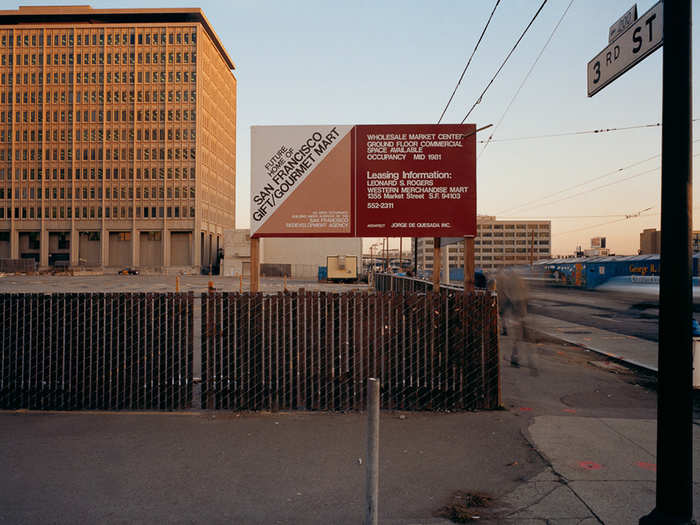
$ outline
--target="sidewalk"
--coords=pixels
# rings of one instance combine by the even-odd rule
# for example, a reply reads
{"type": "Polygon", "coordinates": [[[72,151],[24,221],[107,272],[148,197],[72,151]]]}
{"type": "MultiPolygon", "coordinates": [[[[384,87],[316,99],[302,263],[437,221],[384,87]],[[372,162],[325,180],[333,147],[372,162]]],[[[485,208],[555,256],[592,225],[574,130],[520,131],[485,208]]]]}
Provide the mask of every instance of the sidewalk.
{"type": "MultiPolygon", "coordinates": [[[[501,500],[502,504],[511,510],[498,523],[536,523],[633,524],[654,508],[656,484],[656,430],[655,410],[649,410],[650,403],[636,403],[620,398],[617,392],[604,390],[596,384],[589,389],[610,406],[606,410],[604,402],[594,407],[580,395],[573,394],[527,409],[532,415],[526,436],[533,446],[549,464],[548,470],[531,479],[501,500]],[[573,407],[557,409],[557,400],[573,407]]],[[[547,336],[650,371],[657,372],[657,343],[583,325],[537,315],[529,315],[530,328],[547,336]]],[[[515,372],[513,393],[519,401],[534,388],[527,382],[530,375],[520,371],[531,367],[528,352],[534,351],[530,343],[521,357],[522,368],[512,369],[504,362],[504,379],[515,372]]],[[[694,516],[700,515],[700,483],[693,482],[694,516]]],[[[693,456],[700,454],[700,433],[694,425],[693,456]]],[[[696,461],[692,472],[694,481],[700,479],[700,466],[696,461]]],[[[511,340],[504,338],[502,352],[507,359],[511,340]]],[[[586,380],[582,366],[580,388],[584,393],[586,380]]],[[[581,357],[591,363],[598,359],[589,355],[581,357]]],[[[630,372],[630,380],[634,385],[635,376],[630,372]]],[[[646,391],[654,401],[655,393],[646,391]]]]}
{"type": "MultiPolygon", "coordinates": [[[[656,470],[656,421],[650,420],[553,416],[537,416],[528,430],[530,440],[551,466],[547,471],[530,480],[503,499],[504,503],[515,509],[503,523],[575,523],[634,524],[654,507],[656,470]]],[[[693,489],[695,516],[700,510],[700,484],[694,482],[693,489]]],[[[700,434],[694,428],[693,454],[697,455],[700,450],[700,434]]],[[[695,466],[692,479],[698,479],[699,469],[695,466]]]]}
{"type": "Polygon", "coordinates": [[[658,343],[656,342],[592,327],[534,314],[528,315],[529,327],[555,339],[570,343],[623,362],[658,373],[658,343]]]}

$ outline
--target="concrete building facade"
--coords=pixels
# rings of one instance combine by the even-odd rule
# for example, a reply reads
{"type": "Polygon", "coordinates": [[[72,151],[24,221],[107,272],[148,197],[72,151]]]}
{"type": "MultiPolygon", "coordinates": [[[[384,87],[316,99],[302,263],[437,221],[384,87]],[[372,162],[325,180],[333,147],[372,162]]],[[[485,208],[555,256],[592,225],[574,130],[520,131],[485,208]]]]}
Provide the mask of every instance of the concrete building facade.
{"type": "Polygon", "coordinates": [[[172,268],[195,268],[211,264],[223,242],[223,231],[234,227],[235,172],[236,80],[233,74],[234,65],[201,9],[93,9],[88,6],[39,7],[0,11],[0,258],[35,258],[43,268],[63,259],[73,266],[172,268]]]}
{"type": "MultiPolygon", "coordinates": [[[[498,220],[493,216],[477,216],[477,235],[474,242],[475,260],[475,267],[490,271],[496,271],[501,268],[508,266],[529,264],[540,259],[547,259],[551,257],[551,221],[521,220],[516,221],[498,220]]],[[[442,247],[441,268],[464,268],[464,241],[442,247]]],[[[431,274],[433,266],[433,238],[420,238],[418,242],[418,269],[431,274]]]]}
{"type": "MultiPolygon", "coordinates": [[[[640,234],[640,245],[639,254],[645,255],[648,254],[660,254],[661,250],[661,231],[654,228],[644,229],[640,234]]],[[[700,252],[700,231],[691,231],[691,249],[693,254],[700,252]]]]}
{"type": "Polygon", "coordinates": [[[639,253],[640,255],[653,254],[659,254],[661,246],[660,242],[661,240],[661,232],[653,227],[648,229],[644,229],[640,234],[640,246],[639,253]]]}
{"type": "MultiPolygon", "coordinates": [[[[327,256],[344,255],[357,257],[358,265],[362,259],[362,238],[261,238],[260,245],[261,274],[269,276],[285,276],[296,279],[317,279],[319,266],[326,266],[327,256]]],[[[250,275],[250,229],[245,229],[225,231],[224,260],[222,274],[227,276],[250,275]]]]}

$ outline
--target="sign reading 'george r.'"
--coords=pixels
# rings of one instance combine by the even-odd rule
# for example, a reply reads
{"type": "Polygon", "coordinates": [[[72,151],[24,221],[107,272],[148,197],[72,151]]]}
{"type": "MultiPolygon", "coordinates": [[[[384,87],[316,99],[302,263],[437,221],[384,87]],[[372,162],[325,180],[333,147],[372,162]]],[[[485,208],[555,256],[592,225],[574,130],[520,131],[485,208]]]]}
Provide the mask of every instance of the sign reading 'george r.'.
{"type": "Polygon", "coordinates": [[[588,97],[592,96],[619,77],[650,54],[663,45],[663,2],[658,2],[629,27],[587,64],[587,85],[588,97]]]}

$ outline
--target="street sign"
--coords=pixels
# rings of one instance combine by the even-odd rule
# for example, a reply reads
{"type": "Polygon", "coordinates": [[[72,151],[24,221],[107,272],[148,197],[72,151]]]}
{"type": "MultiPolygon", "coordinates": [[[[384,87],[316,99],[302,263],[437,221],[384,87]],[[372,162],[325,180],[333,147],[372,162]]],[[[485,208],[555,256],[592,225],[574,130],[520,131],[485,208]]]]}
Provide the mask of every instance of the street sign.
{"type": "Polygon", "coordinates": [[[663,45],[663,3],[661,0],[651,8],[623,33],[587,64],[587,83],[588,97],[592,96],[626,72],[657,49],[663,45]]]}
{"type": "Polygon", "coordinates": [[[609,45],[613,42],[637,20],[637,6],[636,4],[632,7],[609,28],[609,45]]]}

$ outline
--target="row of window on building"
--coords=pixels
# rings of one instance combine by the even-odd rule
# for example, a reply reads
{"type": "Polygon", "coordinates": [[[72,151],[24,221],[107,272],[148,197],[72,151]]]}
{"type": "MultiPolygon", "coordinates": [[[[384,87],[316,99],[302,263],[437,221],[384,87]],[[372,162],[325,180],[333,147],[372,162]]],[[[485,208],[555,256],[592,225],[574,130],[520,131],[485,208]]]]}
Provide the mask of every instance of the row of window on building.
{"type": "Polygon", "coordinates": [[[117,71],[113,72],[93,71],[79,71],[75,73],[75,83],[73,72],[46,72],[45,78],[43,70],[37,73],[33,72],[0,73],[0,86],[13,85],[13,78],[16,85],[42,85],[46,79],[46,85],[57,84],[104,84],[106,79],[106,83],[110,84],[115,83],[127,84],[144,83],[166,83],[166,78],[168,83],[196,83],[196,71],[171,70],[167,71],[155,70],[151,71],[117,71]]]}
{"type": "Polygon", "coordinates": [[[538,231],[540,232],[534,231],[523,232],[517,231],[503,231],[499,232],[483,231],[477,233],[477,237],[474,244],[478,244],[479,239],[490,238],[496,242],[500,239],[511,238],[549,238],[550,234],[549,231],[538,231]]]}
{"type": "MultiPolygon", "coordinates": [[[[80,104],[103,104],[105,98],[108,103],[125,103],[132,104],[136,93],[136,102],[157,103],[164,103],[166,99],[166,90],[154,90],[151,99],[151,91],[147,90],[121,90],[116,89],[84,91],[77,89],[75,93],[75,103],[80,104]]],[[[15,91],[15,104],[42,104],[44,100],[42,88],[37,90],[25,90],[15,91]]],[[[67,90],[46,91],[46,103],[61,104],[73,104],[73,90],[67,90]]],[[[168,103],[181,102],[196,103],[196,89],[190,90],[168,90],[167,99],[168,103]]],[[[13,103],[11,91],[3,90],[0,94],[0,103],[9,105],[13,103]]]]}
{"type": "Polygon", "coordinates": [[[114,53],[72,53],[39,53],[9,54],[0,54],[0,66],[48,66],[75,65],[107,65],[162,64],[170,64],[196,64],[196,52],[179,52],[159,52],[136,53],[132,52],[114,53]]]}
{"type": "MultiPolygon", "coordinates": [[[[104,161],[133,160],[195,160],[196,147],[190,148],[135,148],[121,148],[104,148],[104,161]]],[[[42,159],[42,150],[44,161],[73,161],[73,148],[26,149],[14,148],[14,161],[37,161],[42,159]]],[[[103,148],[75,148],[75,161],[103,161],[103,148]]],[[[11,149],[0,149],[0,162],[12,160],[11,149]]]]}
{"type": "MultiPolygon", "coordinates": [[[[121,134],[118,128],[104,128],[104,139],[109,142],[127,141],[131,142],[135,139],[140,142],[165,141],[167,136],[168,141],[177,140],[192,141],[196,139],[195,128],[168,127],[167,129],[161,128],[121,128],[121,134]]],[[[43,143],[44,133],[42,129],[23,129],[21,132],[18,128],[15,132],[15,143],[43,143]]],[[[59,129],[47,129],[46,134],[46,143],[73,142],[73,129],[62,127],[59,129]]],[[[76,142],[103,142],[103,128],[80,128],[76,130],[76,142]]],[[[12,135],[11,130],[0,129],[0,143],[7,142],[12,142],[12,135]]]]}
{"type": "Polygon", "coordinates": [[[535,223],[531,224],[519,224],[513,223],[499,224],[495,224],[484,223],[480,224],[477,224],[477,231],[482,230],[486,230],[490,229],[497,230],[530,230],[534,229],[545,230],[550,230],[550,224],[544,223],[539,224],[535,223]]]}
{"type": "MultiPolygon", "coordinates": [[[[104,218],[120,219],[144,219],[181,218],[195,218],[195,207],[175,206],[159,207],[155,206],[119,207],[111,207],[91,206],[77,207],[52,206],[42,207],[14,207],[14,220],[34,220],[42,218],[42,209],[46,219],[102,219],[104,210],[104,218]]],[[[12,219],[12,208],[0,207],[0,220],[12,219]]]]}
{"type": "MultiPolygon", "coordinates": [[[[167,117],[167,122],[196,121],[196,109],[192,109],[146,110],[108,110],[94,110],[75,111],[75,119],[76,123],[85,122],[134,122],[134,116],[136,122],[165,122],[167,117]]],[[[15,123],[41,123],[44,112],[40,111],[16,110],[15,115],[15,123]]],[[[46,123],[55,122],[73,122],[73,110],[68,110],[45,111],[46,123]],[[53,121],[51,118],[53,113],[53,121]]],[[[0,123],[12,122],[12,111],[0,110],[0,123]]]]}
{"type": "MultiPolygon", "coordinates": [[[[114,168],[106,167],[104,171],[105,179],[140,180],[143,174],[143,179],[165,179],[167,174],[167,180],[179,179],[182,172],[182,179],[195,179],[195,167],[174,168],[154,167],[135,168],[131,167],[114,168]]],[[[43,173],[46,180],[72,180],[74,173],[76,180],[103,180],[103,168],[98,168],[76,168],[74,172],[73,168],[46,168],[43,173]]],[[[15,180],[42,180],[42,169],[28,168],[15,168],[15,180]]],[[[11,169],[0,167],[0,180],[4,180],[7,173],[7,180],[10,180],[11,169]]]]}
{"type": "MultiPolygon", "coordinates": [[[[109,200],[126,199],[142,199],[146,200],[159,198],[163,199],[167,195],[167,199],[195,199],[195,187],[175,185],[166,187],[160,186],[128,186],[104,186],[105,198],[109,200]]],[[[46,187],[43,194],[46,200],[52,199],[73,200],[73,187],[46,187]]],[[[75,195],[76,199],[91,200],[102,199],[103,190],[101,186],[84,187],[75,189],[75,195]]],[[[21,188],[14,186],[14,198],[26,200],[42,199],[42,190],[33,186],[21,188]]],[[[6,188],[0,186],[0,200],[12,200],[13,191],[11,187],[6,188]]]]}
{"type": "MultiPolygon", "coordinates": [[[[167,32],[161,28],[155,31],[146,32],[142,30],[132,29],[128,31],[105,33],[103,29],[82,32],[64,31],[58,33],[48,32],[46,36],[46,43],[47,47],[71,46],[75,45],[96,46],[111,45],[166,45],[185,45],[196,43],[196,33],[193,29],[167,32]]],[[[44,32],[36,32],[12,35],[5,32],[0,35],[0,47],[42,47],[44,43],[44,32]]]]}

